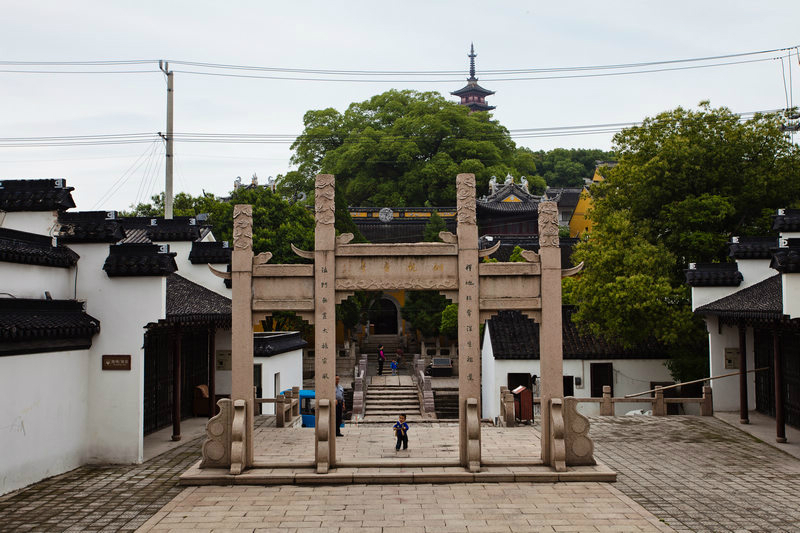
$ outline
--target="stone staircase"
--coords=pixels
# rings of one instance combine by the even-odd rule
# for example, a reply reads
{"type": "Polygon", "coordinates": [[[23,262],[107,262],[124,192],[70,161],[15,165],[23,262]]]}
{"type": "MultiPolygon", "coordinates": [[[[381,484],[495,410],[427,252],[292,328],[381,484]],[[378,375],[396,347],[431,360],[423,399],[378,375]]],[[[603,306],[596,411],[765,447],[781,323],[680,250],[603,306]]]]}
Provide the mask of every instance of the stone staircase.
{"type": "Polygon", "coordinates": [[[367,390],[365,418],[360,423],[392,423],[396,421],[399,414],[405,413],[409,422],[422,420],[417,387],[411,383],[409,376],[373,376],[367,390]]]}

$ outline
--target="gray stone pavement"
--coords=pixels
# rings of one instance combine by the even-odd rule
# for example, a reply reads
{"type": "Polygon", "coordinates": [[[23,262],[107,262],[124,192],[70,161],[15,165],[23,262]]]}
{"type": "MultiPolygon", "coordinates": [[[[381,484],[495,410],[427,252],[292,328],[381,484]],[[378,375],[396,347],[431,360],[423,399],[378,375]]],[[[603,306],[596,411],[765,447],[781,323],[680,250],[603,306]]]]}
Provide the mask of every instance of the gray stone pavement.
{"type": "Polygon", "coordinates": [[[800,531],[800,461],[716,418],[706,417],[675,416],[671,417],[592,417],[590,435],[595,441],[595,456],[618,473],[617,488],[677,531],[708,532],[731,531],[800,531]]]}
{"type": "MultiPolygon", "coordinates": [[[[437,485],[387,485],[236,487],[179,487],[176,476],[196,460],[201,439],[196,439],[140,465],[80,468],[0,498],[0,531],[92,531],[147,530],[332,531],[401,532],[558,531],[800,531],[800,461],[716,419],[696,417],[594,417],[591,431],[598,459],[619,472],[617,483],[516,483],[437,485]]],[[[533,431],[523,426],[519,434],[533,431]]]]}

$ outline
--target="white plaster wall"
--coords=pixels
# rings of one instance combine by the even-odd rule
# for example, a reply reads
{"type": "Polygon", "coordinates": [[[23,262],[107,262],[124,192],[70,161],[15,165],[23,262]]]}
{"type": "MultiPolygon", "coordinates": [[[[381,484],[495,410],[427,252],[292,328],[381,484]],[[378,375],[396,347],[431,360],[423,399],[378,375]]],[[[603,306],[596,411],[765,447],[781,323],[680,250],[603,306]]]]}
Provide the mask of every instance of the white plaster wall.
{"type": "MultiPolygon", "coordinates": [[[[175,258],[178,269],[178,274],[185,278],[228,298],[232,298],[232,290],[226,287],[223,280],[211,273],[207,264],[192,264],[189,260],[189,255],[193,243],[184,241],[164,241],[159,244],[170,244],[170,252],[176,252],[177,256],[175,258]]],[[[215,264],[214,267],[218,270],[225,270],[225,265],[215,264]]],[[[213,236],[210,240],[214,241],[213,236]]]]}
{"type": "Polygon", "coordinates": [[[0,227],[7,229],[22,231],[41,235],[52,236],[57,228],[57,211],[25,211],[21,212],[10,212],[0,213],[0,227]]]}
{"type": "MultiPolygon", "coordinates": [[[[220,395],[230,395],[232,390],[232,371],[215,371],[215,394],[220,395]]],[[[215,350],[232,350],[232,334],[231,330],[217,330],[215,338],[215,350]]]]}
{"type": "MultiPolygon", "coordinates": [[[[712,377],[739,371],[735,369],[725,369],[724,358],[725,348],[739,348],[739,338],[738,327],[724,326],[719,331],[718,326],[718,317],[708,315],[705,319],[709,335],[709,351],[710,373],[712,377]]],[[[739,375],[711,380],[714,409],[720,411],[738,411],[740,406],[739,401],[739,375]]],[[[749,370],[754,369],[753,336],[753,328],[747,328],[747,366],[749,370]]],[[[748,384],[748,409],[755,409],[755,382],[754,373],[749,373],[747,378],[748,384]]]]}
{"type": "Polygon", "coordinates": [[[745,286],[741,285],[736,287],[731,287],[727,286],[721,287],[716,286],[710,287],[691,287],[692,311],[696,310],[699,307],[737,292],[745,286]]]}
{"type": "Polygon", "coordinates": [[[775,275],[777,272],[769,267],[770,259],[738,259],[737,262],[739,271],[743,274],[743,282],[736,290],[740,290],[758,283],[775,275]]]}
{"type": "Polygon", "coordinates": [[[4,262],[0,262],[0,293],[7,293],[19,298],[44,299],[44,291],[49,291],[53,299],[70,299],[74,298],[75,267],[65,268],[4,262]]]}
{"type": "MultiPolygon", "coordinates": [[[[254,364],[261,364],[262,373],[262,398],[274,398],[277,391],[274,390],[274,377],[276,373],[280,373],[280,390],[285,390],[295,386],[302,388],[302,349],[298,349],[269,357],[254,357],[254,364]]],[[[274,414],[274,404],[262,404],[262,414],[274,414]]]]}
{"type": "Polygon", "coordinates": [[[87,371],[89,356],[87,350],[6,356],[0,357],[0,387],[4,400],[0,415],[0,495],[17,489],[51,476],[60,474],[80,466],[84,460],[88,406],[88,386],[87,371]]]}
{"type": "Polygon", "coordinates": [[[781,275],[783,307],[783,312],[792,318],[796,318],[800,317],[800,274],[796,273],[785,273],[781,275]]]}
{"type": "Polygon", "coordinates": [[[86,313],[100,320],[101,328],[90,351],[88,368],[89,394],[89,420],[87,430],[87,448],[86,463],[141,463],[143,450],[143,400],[144,358],[143,341],[145,325],[165,317],[166,293],[166,279],[160,276],[108,277],[102,267],[109,252],[109,244],[87,243],[71,245],[81,257],[78,273],[77,297],[87,301],[86,313]],[[131,354],[131,371],[102,371],[101,364],[103,354],[131,354]]]}

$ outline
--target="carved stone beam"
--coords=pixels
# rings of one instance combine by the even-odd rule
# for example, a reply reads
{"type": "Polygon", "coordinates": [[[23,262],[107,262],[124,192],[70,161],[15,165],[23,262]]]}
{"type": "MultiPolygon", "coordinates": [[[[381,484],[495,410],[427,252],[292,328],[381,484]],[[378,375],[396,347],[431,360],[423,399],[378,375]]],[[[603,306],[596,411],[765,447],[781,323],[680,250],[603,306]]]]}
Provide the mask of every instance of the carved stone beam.
{"type": "Polygon", "coordinates": [[[520,255],[528,262],[534,263],[539,262],[540,262],[540,257],[537,253],[530,250],[523,250],[520,255]]]}
{"type": "Polygon", "coordinates": [[[457,244],[457,236],[452,233],[453,232],[447,231],[441,231],[438,235],[442,242],[452,244],[457,244]]]}
{"type": "Polygon", "coordinates": [[[234,410],[231,431],[231,456],[230,473],[233,475],[238,475],[242,472],[245,462],[246,412],[246,402],[242,399],[234,400],[233,407],[234,410]]]}
{"type": "Polygon", "coordinates": [[[272,252],[263,252],[254,257],[253,262],[253,266],[265,264],[269,262],[273,256],[272,252]]]}
{"type": "Polygon", "coordinates": [[[552,468],[558,472],[564,472],[567,470],[566,463],[565,424],[562,410],[563,404],[561,398],[551,398],[550,415],[550,435],[544,436],[550,440],[550,457],[546,460],[552,468]]]}
{"type": "Polygon", "coordinates": [[[225,279],[231,279],[231,272],[226,272],[218,270],[213,267],[209,264],[210,265],[207,265],[212,274],[220,278],[225,279]]]}
{"type": "Polygon", "coordinates": [[[562,278],[570,277],[575,275],[582,271],[584,266],[584,262],[581,263],[571,268],[566,269],[562,269],[561,274],[562,278]]]}
{"type": "Polygon", "coordinates": [[[342,245],[350,243],[353,239],[354,238],[354,234],[350,233],[343,233],[336,237],[336,244],[338,245],[342,245]]]}
{"type": "Polygon", "coordinates": [[[312,251],[306,251],[296,247],[295,245],[290,243],[291,248],[294,253],[300,257],[307,259],[313,260],[314,258],[314,252],[312,251]]]}
{"type": "Polygon", "coordinates": [[[206,439],[202,446],[202,460],[200,464],[200,468],[229,467],[231,462],[230,458],[231,444],[232,401],[226,398],[218,401],[220,412],[208,421],[206,427],[206,439]]]}
{"type": "Polygon", "coordinates": [[[478,255],[480,258],[487,257],[491,255],[497,251],[501,245],[501,241],[498,241],[495,245],[489,248],[481,250],[478,251],[478,255]]]}

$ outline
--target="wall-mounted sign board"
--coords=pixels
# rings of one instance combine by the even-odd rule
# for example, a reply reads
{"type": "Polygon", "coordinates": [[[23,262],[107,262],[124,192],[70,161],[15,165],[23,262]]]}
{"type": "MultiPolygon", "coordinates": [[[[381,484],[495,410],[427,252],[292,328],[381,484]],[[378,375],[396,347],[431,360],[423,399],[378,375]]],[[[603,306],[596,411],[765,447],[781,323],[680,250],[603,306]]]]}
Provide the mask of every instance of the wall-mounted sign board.
{"type": "Polygon", "coordinates": [[[131,370],[131,355],[102,355],[102,370],[131,370]]]}

